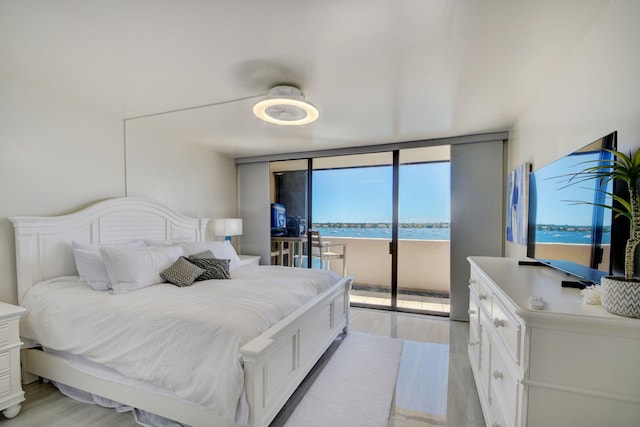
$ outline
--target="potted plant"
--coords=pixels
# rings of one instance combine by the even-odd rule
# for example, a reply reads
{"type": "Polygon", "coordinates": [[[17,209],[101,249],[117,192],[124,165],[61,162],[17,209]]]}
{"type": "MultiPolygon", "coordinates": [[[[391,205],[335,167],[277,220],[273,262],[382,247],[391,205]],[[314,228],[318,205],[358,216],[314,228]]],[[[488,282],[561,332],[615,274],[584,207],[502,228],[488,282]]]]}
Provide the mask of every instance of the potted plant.
{"type": "Polygon", "coordinates": [[[625,252],[625,277],[607,276],[601,279],[601,301],[604,308],[609,312],[630,317],[640,318],[640,279],[634,277],[635,269],[635,252],[640,243],[640,148],[635,152],[628,155],[616,150],[605,150],[614,155],[612,159],[591,161],[591,165],[572,175],[569,181],[578,182],[583,182],[587,180],[598,180],[602,189],[610,182],[616,180],[626,183],[628,190],[629,200],[602,190],[596,190],[611,196],[616,203],[611,205],[587,202],[578,202],[593,204],[612,210],[616,216],[625,216],[629,222],[629,237],[626,243],[625,252]]]}

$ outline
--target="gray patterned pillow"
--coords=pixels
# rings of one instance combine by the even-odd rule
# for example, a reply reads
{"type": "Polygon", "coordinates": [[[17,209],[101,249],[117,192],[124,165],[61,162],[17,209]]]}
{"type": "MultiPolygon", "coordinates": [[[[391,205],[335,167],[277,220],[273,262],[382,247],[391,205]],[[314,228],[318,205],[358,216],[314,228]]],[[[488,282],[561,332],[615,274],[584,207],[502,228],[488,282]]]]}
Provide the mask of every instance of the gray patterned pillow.
{"type": "Polygon", "coordinates": [[[191,285],[199,276],[206,272],[204,269],[197,266],[188,261],[183,257],[179,257],[172,266],[160,273],[161,277],[166,280],[177,286],[182,287],[191,285]]]}
{"type": "Polygon", "coordinates": [[[188,261],[205,270],[206,271],[199,276],[194,280],[198,281],[214,279],[230,279],[229,264],[230,260],[226,259],[206,258],[193,258],[189,257],[188,261]]]}
{"type": "Polygon", "coordinates": [[[205,251],[189,255],[188,258],[191,259],[197,259],[212,258],[216,258],[211,250],[205,250],[205,251]]]}

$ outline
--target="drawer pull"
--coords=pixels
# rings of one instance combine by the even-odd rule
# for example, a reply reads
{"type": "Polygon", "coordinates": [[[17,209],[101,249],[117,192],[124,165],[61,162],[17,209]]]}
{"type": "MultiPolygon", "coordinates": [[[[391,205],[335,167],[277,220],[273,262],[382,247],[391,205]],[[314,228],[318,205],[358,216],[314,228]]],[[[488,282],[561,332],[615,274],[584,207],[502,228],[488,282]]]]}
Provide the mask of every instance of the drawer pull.
{"type": "Polygon", "coordinates": [[[487,295],[486,294],[482,294],[482,293],[478,295],[478,296],[480,300],[484,300],[487,299],[487,295]]]}
{"type": "Polygon", "coordinates": [[[493,319],[493,323],[496,328],[500,327],[504,327],[505,326],[505,322],[503,319],[495,318],[493,319]]]}
{"type": "Polygon", "coordinates": [[[493,378],[496,379],[502,379],[503,377],[503,373],[501,371],[495,370],[494,370],[492,374],[493,378]]]}
{"type": "Polygon", "coordinates": [[[469,309],[468,312],[469,315],[473,315],[477,313],[477,311],[472,309],[469,309]]]}
{"type": "Polygon", "coordinates": [[[477,341],[470,341],[469,344],[469,346],[474,346],[479,344],[481,342],[477,341]]]}

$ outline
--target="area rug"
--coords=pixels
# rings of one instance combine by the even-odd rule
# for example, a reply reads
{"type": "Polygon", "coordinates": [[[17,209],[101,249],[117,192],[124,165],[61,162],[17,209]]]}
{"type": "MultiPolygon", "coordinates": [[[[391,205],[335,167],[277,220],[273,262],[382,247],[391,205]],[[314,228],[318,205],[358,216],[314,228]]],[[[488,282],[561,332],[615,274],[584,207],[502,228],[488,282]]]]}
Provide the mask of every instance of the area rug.
{"type": "Polygon", "coordinates": [[[403,346],[403,340],[386,337],[350,332],[345,337],[340,345],[300,402],[285,424],[286,427],[383,427],[387,426],[396,383],[403,346]]]}

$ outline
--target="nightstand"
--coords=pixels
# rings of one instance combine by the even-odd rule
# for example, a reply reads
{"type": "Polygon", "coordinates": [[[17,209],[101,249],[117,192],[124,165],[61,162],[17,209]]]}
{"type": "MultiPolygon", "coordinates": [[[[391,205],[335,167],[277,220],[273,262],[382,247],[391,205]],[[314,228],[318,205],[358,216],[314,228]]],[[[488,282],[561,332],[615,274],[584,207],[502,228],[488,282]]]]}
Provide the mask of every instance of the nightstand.
{"type": "Polygon", "coordinates": [[[259,262],[261,258],[261,256],[255,255],[239,255],[240,261],[240,265],[243,266],[250,266],[255,265],[255,266],[259,265],[259,262]]]}
{"type": "Polygon", "coordinates": [[[0,410],[6,418],[12,418],[18,415],[21,409],[21,404],[24,400],[24,393],[21,387],[20,356],[20,347],[22,343],[19,336],[19,320],[25,309],[22,307],[0,302],[0,410]]]}

